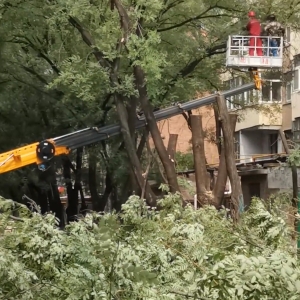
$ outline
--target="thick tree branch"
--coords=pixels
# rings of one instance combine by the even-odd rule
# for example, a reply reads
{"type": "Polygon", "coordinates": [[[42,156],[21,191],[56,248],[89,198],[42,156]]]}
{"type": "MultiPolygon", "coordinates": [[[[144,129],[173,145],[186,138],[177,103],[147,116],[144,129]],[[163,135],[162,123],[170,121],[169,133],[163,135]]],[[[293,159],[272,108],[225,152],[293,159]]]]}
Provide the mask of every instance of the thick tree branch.
{"type": "MultiPolygon", "coordinates": [[[[165,28],[157,29],[158,32],[162,32],[167,31],[184,26],[185,25],[194,21],[205,18],[212,18],[226,16],[231,16],[226,14],[210,15],[205,16],[208,12],[214,9],[222,9],[228,11],[236,12],[240,12],[240,10],[237,10],[233,8],[227,8],[216,4],[207,8],[207,9],[198,15],[194,17],[187,19],[179,23],[165,28]]],[[[233,14],[232,17],[234,17],[233,14]]]]}
{"type": "Polygon", "coordinates": [[[13,40],[8,42],[23,44],[30,47],[31,48],[36,52],[37,52],[38,56],[39,57],[43,58],[50,66],[54,72],[58,75],[60,74],[60,71],[51,59],[39,49],[38,48],[28,37],[24,36],[14,36],[13,40]],[[18,39],[20,39],[21,38],[25,40],[23,41],[18,39]]]}
{"type": "Polygon", "coordinates": [[[178,79],[186,77],[194,71],[199,64],[201,62],[205,59],[214,56],[214,55],[221,54],[226,52],[226,44],[225,42],[220,44],[207,49],[206,48],[205,54],[201,57],[194,60],[188,64],[183,68],[170,80],[167,89],[166,87],[166,92],[161,96],[163,99],[167,96],[169,92],[175,85],[178,79]]]}
{"type": "Polygon", "coordinates": [[[167,2],[166,0],[164,4],[167,6],[160,12],[159,17],[157,20],[165,14],[171,9],[176,6],[182,3],[184,3],[184,0],[176,0],[172,2],[168,5],[167,4],[168,0],[167,2]]]}
{"type": "Polygon", "coordinates": [[[93,53],[99,63],[102,67],[110,67],[110,63],[106,60],[103,54],[100,50],[96,47],[92,37],[88,30],[84,28],[84,27],[77,18],[73,17],[70,16],[69,19],[70,24],[76,28],[79,32],[81,35],[83,40],[89,47],[93,49],[93,53]]]}

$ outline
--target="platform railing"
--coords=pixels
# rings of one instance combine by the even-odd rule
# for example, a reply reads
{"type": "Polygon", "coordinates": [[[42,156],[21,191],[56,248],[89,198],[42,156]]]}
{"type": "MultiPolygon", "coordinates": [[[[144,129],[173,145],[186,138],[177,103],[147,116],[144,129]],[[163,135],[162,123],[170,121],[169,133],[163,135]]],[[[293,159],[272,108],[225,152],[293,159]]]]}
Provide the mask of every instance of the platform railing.
{"type": "Polygon", "coordinates": [[[276,36],[256,36],[258,37],[248,36],[235,35],[233,36],[229,36],[227,44],[226,61],[226,65],[229,67],[247,67],[270,68],[282,68],[283,46],[283,38],[276,36]]]}
{"type": "Polygon", "coordinates": [[[262,56],[269,56],[282,57],[283,39],[282,37],[274,36],[260,36],[256,37],[250,36],[231,36],[230,38],[231,40],[229,44],[229,55],[236,55],[243,56],[249,54],[249,51],[252,47],[254,50],[254,55],[252,56],[257,56],[257,50],[262,48],[262,56]],[[253,39],[254,45],[250,45],[250,39],[253,39]],[[262,46],[257,45],[260,39],[262,46]]]}

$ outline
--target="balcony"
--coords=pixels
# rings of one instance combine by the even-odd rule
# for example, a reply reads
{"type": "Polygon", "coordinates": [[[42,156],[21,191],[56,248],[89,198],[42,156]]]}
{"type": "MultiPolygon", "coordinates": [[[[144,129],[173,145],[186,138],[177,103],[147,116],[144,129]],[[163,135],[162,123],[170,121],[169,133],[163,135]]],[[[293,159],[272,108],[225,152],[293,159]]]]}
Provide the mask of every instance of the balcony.
{"type": "MultiPolygon", "coordinates": [[[[236,131],[248,129],[250,130],[265,129],[277,129],[282,123],[282,93],[283,93],[281,80],[277,79],[269,79],[264,84],[261,91],[249,91],[242,94],[227,98],[227,106],[230,111],[235,112],[239,114],[239,120],[236,126],[236,131]]],[[[236,77],[224,82],[230,88],[232,88],[241,85],[245,83],[245,79],[241,77],[236,77]]],[[[277,74],[268,77],[276,77],[279,75],[277,74]]]]}
{"type": "Polygon", "coordinates": [[[258,130],[241,130],[235,133],[236,149],[237,159],[242,163],[252,162],[256,159],[264,160],[270,158],[272,155],[284,152],[283,151],[282,143],[278,132],[279,127],[278,125],[276,129],[274,125],[272,128],[265,127],[258,130]]]}

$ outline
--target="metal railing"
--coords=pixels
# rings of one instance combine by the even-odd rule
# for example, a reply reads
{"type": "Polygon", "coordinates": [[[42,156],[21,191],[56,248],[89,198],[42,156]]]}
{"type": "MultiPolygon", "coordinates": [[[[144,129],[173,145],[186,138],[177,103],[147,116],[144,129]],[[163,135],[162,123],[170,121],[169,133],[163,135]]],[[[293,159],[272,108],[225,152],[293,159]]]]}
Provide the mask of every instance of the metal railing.
{"type": "Polygon", "coordinates": [[[241,36],[238,35],[234,36],[230,36],[228,46],[227,52],[228,50],[228,55],[233,56],[243,56],[248,55],[252,48],[254,53],[253,55],[256,56],[281,57],[282,57],[283,41],[283,37],[273,36],[259,36],[255,37],[251,36],[241,36]],[[262,55],[258,55],[257,52],[260,52],[261,49],[262,55]]]}

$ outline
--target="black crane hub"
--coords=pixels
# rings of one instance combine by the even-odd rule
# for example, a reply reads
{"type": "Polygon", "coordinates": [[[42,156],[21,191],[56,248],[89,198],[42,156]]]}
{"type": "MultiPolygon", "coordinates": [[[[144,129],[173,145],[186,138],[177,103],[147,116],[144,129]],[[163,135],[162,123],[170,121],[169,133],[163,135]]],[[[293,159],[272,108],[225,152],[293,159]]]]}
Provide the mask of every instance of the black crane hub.
{"type": "Polygon", "coordinates": [[[42,141],[37,147],[36,152],[37,156],[40,160],[44,162],[47,161],[51,160],[54,157],[55,153],[55,147],[51,142],[47,141],[42,141]]]}

